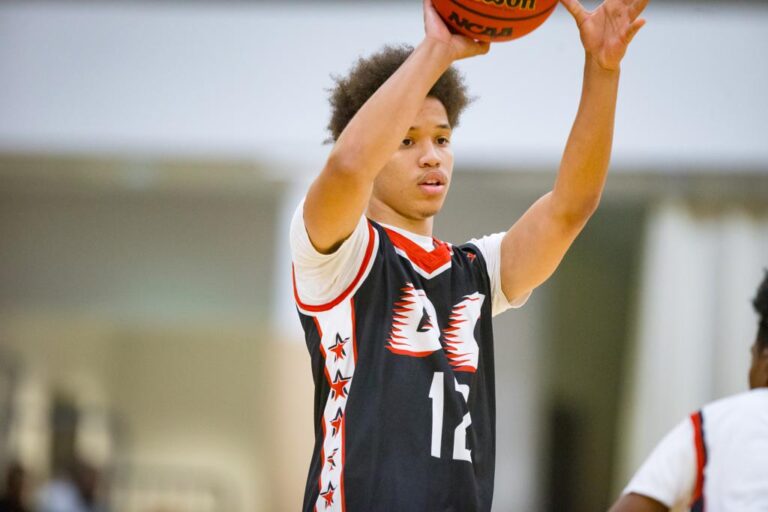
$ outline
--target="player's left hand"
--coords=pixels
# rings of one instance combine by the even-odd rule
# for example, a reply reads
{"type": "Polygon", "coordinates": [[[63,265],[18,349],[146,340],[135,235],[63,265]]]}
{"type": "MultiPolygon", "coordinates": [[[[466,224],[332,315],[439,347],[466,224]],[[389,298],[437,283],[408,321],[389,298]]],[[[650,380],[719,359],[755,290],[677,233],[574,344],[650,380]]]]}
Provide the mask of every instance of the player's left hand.
{"type": "Polygon", "coordinates": [[[606,0],[594,11],[587,11],[578,0],[560,0],[574,18],[579,29],[582,43],[587,53],[603,68],[609,70],[618,70],[629,44],[645,23],[644,19],[639,17],[650,0],[606,0]]]}

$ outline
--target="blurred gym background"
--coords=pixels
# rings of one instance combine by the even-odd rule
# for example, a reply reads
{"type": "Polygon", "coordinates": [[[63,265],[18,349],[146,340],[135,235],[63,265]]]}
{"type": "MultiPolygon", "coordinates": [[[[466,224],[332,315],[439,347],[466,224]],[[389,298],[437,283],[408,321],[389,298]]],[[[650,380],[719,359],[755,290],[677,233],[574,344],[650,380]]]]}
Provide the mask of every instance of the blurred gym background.
{"type": "MultiPolygon", "coordinates": [[[[299,510],[312,444],[312,387],[309,363],[289,290],[287,220],[326,155],[327,91],[333,74],[344,74],[357,57],[392,42],[417,43],[422,35],[420,1],[32,1],[0,2],[0,473],[16,467],[32,511],[63,485],[86,487],[102,509],[120,512],[234,512],[299,510]]],[[[755,320],[749,302],[768,259],[768,5],[762,0],[732,2],[652,0],[644,27],[624,61],[611,174],[601,207],[556,274],[522,309],[497,318],[498,454],[495,501],[496,511],[593,511],[606,508],[661,434],[705,401],[744,389],[755,320]]],[[[456,172],[450,197],[436,224],[436,237],[454,242],[505,229],[550,186],[579,100],[583,57],[575,25],[561,6],[539,30],[519,41],[496,45],[488,56],[459,63],[475,99],[455,134],[456,172]]]]}

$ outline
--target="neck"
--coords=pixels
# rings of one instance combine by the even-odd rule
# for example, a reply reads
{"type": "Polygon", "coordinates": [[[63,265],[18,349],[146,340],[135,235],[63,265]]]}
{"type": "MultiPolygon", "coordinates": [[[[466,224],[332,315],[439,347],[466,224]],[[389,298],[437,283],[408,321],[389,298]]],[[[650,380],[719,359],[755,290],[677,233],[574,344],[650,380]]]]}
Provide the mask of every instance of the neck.
{"type": "Polygon", "coordinates": [[[418,219],[407,217],[399,213],[387,205],[371,198],[366,212],[366,216],[374,221],[403,229],[415,234],[427,236],[432,236],[433,228],[433,217],[419,218],[418,219]]]}

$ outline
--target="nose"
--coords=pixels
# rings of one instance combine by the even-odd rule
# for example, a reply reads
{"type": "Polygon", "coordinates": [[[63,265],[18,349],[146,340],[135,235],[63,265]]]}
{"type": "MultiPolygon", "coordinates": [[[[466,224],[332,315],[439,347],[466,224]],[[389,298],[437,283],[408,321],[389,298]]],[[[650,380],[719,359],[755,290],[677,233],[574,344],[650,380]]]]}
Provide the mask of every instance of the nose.
{"type": "Polygon", "coordinates": [[[441,159],[436,147],[434,143],[430,140],[425,142],[425,146],[422,150],[421,155],[419,159],[419,166],[423,168],[428,168],[439,167],[441,163],[441,159]]]}

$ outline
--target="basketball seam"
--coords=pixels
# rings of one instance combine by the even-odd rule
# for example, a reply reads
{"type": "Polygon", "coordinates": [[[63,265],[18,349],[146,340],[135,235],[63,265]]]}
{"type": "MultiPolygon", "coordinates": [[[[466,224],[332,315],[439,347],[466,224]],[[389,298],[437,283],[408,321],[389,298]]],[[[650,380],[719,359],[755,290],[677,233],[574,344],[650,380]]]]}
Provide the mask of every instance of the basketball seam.
{"type": "Polygon", "coordinates": [[[450,2],[464,9],[469,12],[485,18],[492,19],[500,21],[524,21],[528,20],[533,19],[546,14],[550,12],[558,5],[556,1],[552,6],[541,12],[534,15],[523,17],[518,17],[510,18],[492,15],[477,11],[465,5],[460,3],[456,0],[450,0],[450,2]]]}

